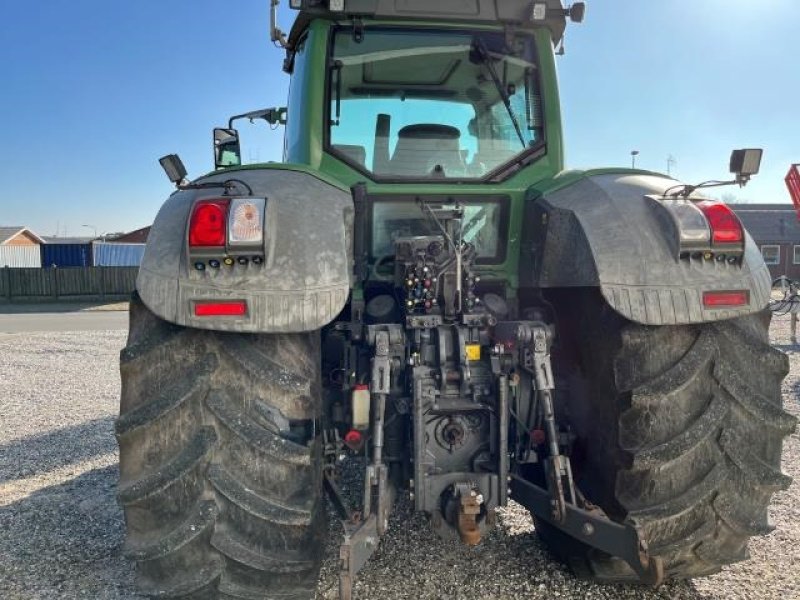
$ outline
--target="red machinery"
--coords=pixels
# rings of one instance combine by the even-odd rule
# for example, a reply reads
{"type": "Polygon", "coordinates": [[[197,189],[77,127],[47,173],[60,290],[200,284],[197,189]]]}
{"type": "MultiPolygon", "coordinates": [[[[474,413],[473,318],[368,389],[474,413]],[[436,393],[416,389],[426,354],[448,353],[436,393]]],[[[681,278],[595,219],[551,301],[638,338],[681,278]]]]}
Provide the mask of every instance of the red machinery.
{"type": "Polygon", "coordinates": [[[798,220],[800,221],[800,164],[793,164],[785,180],[788,188],[798,216],[798,220]]]}

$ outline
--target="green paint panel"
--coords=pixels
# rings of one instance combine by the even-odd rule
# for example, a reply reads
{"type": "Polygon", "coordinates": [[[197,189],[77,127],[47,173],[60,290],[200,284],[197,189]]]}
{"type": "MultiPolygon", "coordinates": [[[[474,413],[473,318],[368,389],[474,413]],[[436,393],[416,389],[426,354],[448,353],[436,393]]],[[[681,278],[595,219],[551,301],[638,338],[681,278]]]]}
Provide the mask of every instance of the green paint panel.
{"type": "MultiPolygon", "coordinates": [[[[225,170],[226,174],[248,169],[285,169],[305,172],[341,189],[347,189],[359,182],[366,182],[370,194],[434,195],[443,194],[475,195],[504,194],[511,198],[509,235],[506,262],[481,269],[486,276],[505,279],[513,288],[517,285],[524,202],[531,188],[551,186],[563,168],[563,142],[560,105],[551,32],[543,28],[535,33],[535,47],[539,63],[539,83],[543,107],[546,147],[543,155],[502,182],[457,181],[393,183],[375,182],[343,161],[325,152],[327,91],[328,49],[334,24],[322,18],[311,23],[299,47],[290,89],[286,142],[285,163],[254,164],[225,170]]],[[[502,29],[466,23],[402,22],[374,21],[368,25],[445,29],[461,31],[502,31],[502,29]]]]}

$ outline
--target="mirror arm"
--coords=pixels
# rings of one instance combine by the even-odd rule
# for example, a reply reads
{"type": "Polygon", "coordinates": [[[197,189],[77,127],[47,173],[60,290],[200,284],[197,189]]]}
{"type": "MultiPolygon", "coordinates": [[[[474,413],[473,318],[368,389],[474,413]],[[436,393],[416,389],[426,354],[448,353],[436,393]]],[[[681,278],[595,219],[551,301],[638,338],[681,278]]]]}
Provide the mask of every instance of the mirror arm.
{"type": "Polygon", "coordinates": [[[285,34],[277,25],[277,15],[279,0],[270,0],[270,23],[271,41],[278,44],[283,48],[288,48],[289,44],[285,34]]]}
{"type": "Polygon", "coordinates": [[[233,116],[229,119],[228,128],[233,129],[233,123],[238,120],[247,119],[252,123],[255,119],[263,119],[272,125],[278,124],[282,125],[286,123],[287,108],[281,107],[277,108],[264,109],[233,116]]]}
{"type": "Polygon", "coordinates": [[[750,179],[738,178],[737,179],[728,181],[710,181],[694,185],[688,184],[680,184],[667,189],[661,196],[665,198],[669,197],[676,198],[680,197],[687,198],[696,190],[703,189],[738,185],[743,188],[750,179]],[[674,189],[678,191],[673,192],[674,189]]]}

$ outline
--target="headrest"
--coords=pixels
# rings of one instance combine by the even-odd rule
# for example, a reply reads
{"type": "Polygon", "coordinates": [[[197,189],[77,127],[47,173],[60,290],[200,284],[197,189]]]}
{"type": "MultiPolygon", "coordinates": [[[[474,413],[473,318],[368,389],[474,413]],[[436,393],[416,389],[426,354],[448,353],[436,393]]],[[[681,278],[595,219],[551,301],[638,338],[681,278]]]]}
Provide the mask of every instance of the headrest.
{"type": "Polygon", "coordinates": [[[398,134],[400,139],[432,139],[436,140],[445,139],[459,139],[461,134],[457,128],[452,126],[436,124],[417,124],[407,126],[401,129],[398,134]]]}

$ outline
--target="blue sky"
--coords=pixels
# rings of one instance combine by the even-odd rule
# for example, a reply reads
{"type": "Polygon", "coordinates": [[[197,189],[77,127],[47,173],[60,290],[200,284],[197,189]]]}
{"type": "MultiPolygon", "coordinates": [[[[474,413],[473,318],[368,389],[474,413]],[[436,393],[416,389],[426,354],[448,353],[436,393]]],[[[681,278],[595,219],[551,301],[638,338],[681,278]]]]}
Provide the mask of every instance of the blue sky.
{"type": "MultiPolygon", "coordinates": [[[[234,3],[203,0],[112,2],[104,0],[5,2],[0,19],[0,108],[3,116],[3,139],[0,145],[0,225],[26,224],[39,233],[79,235],[133,229],[149,224],[171,189],[156,161],[159,156],[178,151],[193,176],[209,170],[211,163],[210,129],[234,113],[284,104],[288,79],[280,69],[282,54],[268,41],[268,0],[238,0],[234,3]]],[[[796,0],[596,0],[589,5],[586,24],[569,28],[566,57],[559,59],[569,167],[630,165],[630,150],[640,150],[637,166],[665,171],[670,154],[676,161],[673,172],[686,181],[725,177],[730,150],[736,147],[765,147],[763,171],[745,190],[723,190],[751,202],[790,201],[782,180],[791,162],[800,162],[800,38],[797,34],[796,0]]],[[[280,160],[283,133],[248,128],[245,160],[280,160]]],[[[283,26],[291,25],[290,10],[282,11],[283,26]]]]}

